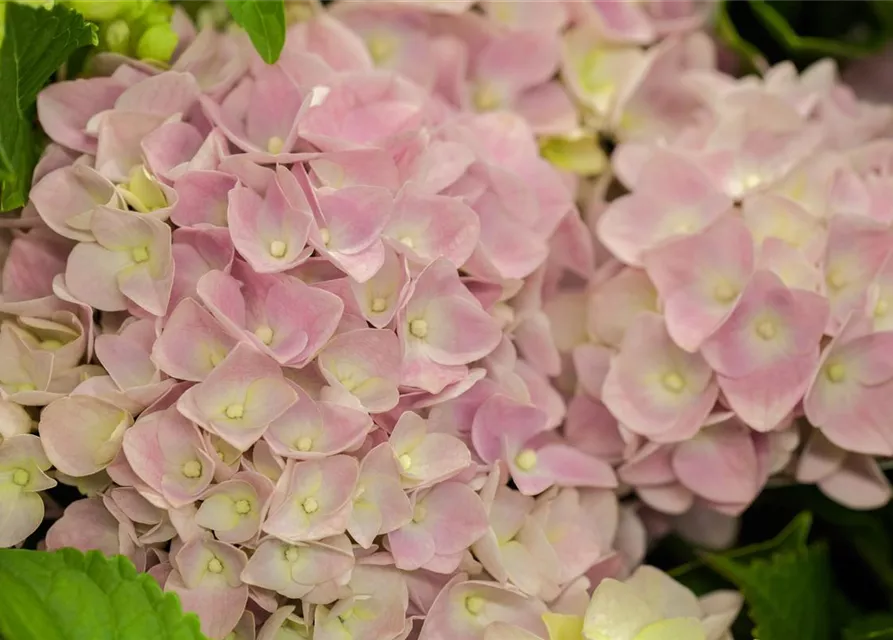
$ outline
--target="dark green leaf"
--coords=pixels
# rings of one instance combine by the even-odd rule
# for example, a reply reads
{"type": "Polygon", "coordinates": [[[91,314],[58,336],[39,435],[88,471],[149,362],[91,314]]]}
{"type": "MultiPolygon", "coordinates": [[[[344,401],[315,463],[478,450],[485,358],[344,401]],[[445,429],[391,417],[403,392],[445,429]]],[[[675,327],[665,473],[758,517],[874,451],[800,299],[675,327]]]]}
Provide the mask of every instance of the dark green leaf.
{"type": "Polygon", "coordinates": [[[9,210],[24,205],[36,157],[32,127],[35,101],[38,93],[53,74],[75,49],[97,43],[96,28],[84,20],[78,13],[59,5],[47,9],[6,2],[5,34],[0,50],[0,143],[0,210],[9,210]]]}
{"type": "Polygon", "coordinates": [[[286,32],[286,22],[284,0],[226,0],[227,5],[234,19],[241,27],[245,29],[255,47],[263,59],[269,64],[273,64],[278,60],[285,42],[286,32]]]}
{"type": "Polygon", "coordinates": [[[831,588],[831,572],[825,545],[814,545],[805,548],[777,552],[768,560],[760,559],[744,563],[719,554],[704,554],[705,562],[740,588],[748,604],[749,614],[755,625],[754,637],[763,640],[827,640],[831,639],[830,616],[831,588]]]}
{"type": "Polygon", "coordinates": [[[184,615],[175,594],[165,594],[148,574],[139,574],[129,560],[120,556],[108,558],[97,552],[83,554],[70,548],[50,553],[46,552],[0,549],[0,636],[8,640],[203,640],[195,615],[184,615]]]}

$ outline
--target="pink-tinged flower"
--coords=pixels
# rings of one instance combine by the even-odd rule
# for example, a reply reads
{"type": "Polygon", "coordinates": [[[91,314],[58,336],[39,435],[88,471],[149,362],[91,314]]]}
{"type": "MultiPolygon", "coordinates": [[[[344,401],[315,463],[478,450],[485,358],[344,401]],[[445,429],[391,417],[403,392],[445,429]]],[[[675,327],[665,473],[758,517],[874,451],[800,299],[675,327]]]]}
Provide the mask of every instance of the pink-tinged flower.
{"type": "Polygon", "coordinates": [[[401,469],[401,475],[404,487],[417,489],[438,484],[462,472],[471,464],[470,452],[462,441],[450,435],[442,433],[430,432],[426,420],[412,412],[406,412],[401,415],[392,432],[389,440],[401,469]]]}
{"type": "Polygon", "coordinates": [[[884,263],[867,290],[866,310],[873,323],[873,330],[876,332],[893,330],[893,253],[884,263]]]}
{"type": "Polygon", "coordinates": [[[425,31],[427,20],[415,7],[389,6],[382,9],[353,4],[335,6],[332,13],[363,40],[372,62],[376,67],[392,70],[412,80],[426,89],[432,89],[437,75],[437,51],[431,38],[425,31]]]}
{"type": "Polygon", "coordinates": [[[563,35],[561,53],[561,76],[568,88],[577,100],[591,109],[601,121],[611,123],[628,97],[634,92],[646,70],[647,58],[645,52],[638,47],[615,46],[604,42],[592,24],[581,23],[571,28],[563,35]]]}
{"type": "Polygon", "coordinates": [[[173,406],[165,410],[141,416],[124,434],[123,451],[135,480],[145,483],[148,494],[143,495],[155,504],[177,508],[193,503],[212,482],[215,462],[206,451],[198,430],[195,426],[179,414],[173,406]]]}
{"type": "Polygon", "coordinates": [[[100,399],[83,395],[74,395],[56,400],[45,407],[41,414],[39,428],[40,437],[48,458],[57,469],[70,476],[77,477],[87,476],[102,470],[115,458],[122,444],[125,431],[133,424],[133,418],[125,411],[100,399]]]}
{"type": "Polygon", "coordinates": [[[283,167],[278,166],[266,189],[264,198],[249,188],[238,185],[229,193],[228,200],[227,218],[234,245],[255,271],[262,273],[281,272],[293,268],[308,257],[310,252],[305,250],[310,226],[313,220],[309,204],[293,174],[283,167]]]}
{"type": "Polygon", "coordinates": [[[369,70],[372,66],[369,54],[361,39],[340,21],[325,13],[319,12],[314,15],[311,8],[309,19],[302,20],[290,28],[287,40],[286,51],[290,53],[296,52],[313,54],[321,59],[329,69],[340,72],[369,70]]]}
{"type": "Polygon", "coordinates": [[[173,185],[177,200],[170,213],[170,220],[181,227],[194,226],[205,224],[223,227],[227,226],[228,193],[236,187],[238,181],[236,177],[219,171],[203,170],[192,170],[177,178],[173,185]]]}
{"type": "Polygon", "coordinates": [[[866,290],[893,250],[893,234],[883,225],[865,218],[846,216],[835,216],[829,222],[827,249],[824,258],[824,271],[825,293],[831,306],[831,315],[834,329],[840,327],[850,313],[861,309],[865,302],[866,290]]]}
{"type": "MultiPolygon", "coordinates": [[[[482,495],[489,519],[489,527],[486,533],[475,542],[472,548],[476,557],[487,571],[500,583],[510,583],[530,596],[552,599],[559,590],[559,561],[544,532],[541,520],[531,515],[535,505],[534,499],[514,491],[505,486],[498,486],[494,493],[482,489],[482,495]]],[[[588,558],[585,548],[579,557],[588,558]]]]}
{"type": "Polygon", "coordinates": [[[192,74],[203,93],[213,96],[221,96],[248,70],[248,61],[244,55],[244,41],[229,34],[224,34],[212,28],[204,27],[180,54],[172,69],[192,74]]]}
{"type": "Polygon", "coordinates": [[[219,436],[234,447],[244,451],[261,437],[271,422],[283,414],[297,399],[297,394],[284,378],[280,368],[274,361],[244,343],[239,343],[226,357],[202,382],[186,391],[177,402],[177,408],[183,415],[219,436]]]}
{"type": "Polygon", "coordinates": [[[40,217],[52,230],[62,236],[73,240],[86,242],[94,240],[92,229],[92,215],[102,207],[119,208],[123,203],[113,184],[90,167],[83,164],[77,164],[57,169],[49,173],[34,185],[29,197],[40,217]]]}
{"type": "Polygon", "coordinates": [[[648,314],[639,316],[626,332],[619,352],[613,359],[603,387],[603,402],[625,427],[634,433],[659,441],[678,441],[687,439],[697,432],[717,400],[718,388],[712,370],[701,355],[687,353],[673,343],[660,316],[648,314]]]}
{"type": "Polygon", "coordinates": [[[326,381],[333,387],[337,395],[347,394],[358,405],[369,412],[378,413],[388,411],[397,405],[400,347],[392,331],[375,329],[356,329],[338,335],[330,341],[320,353],[318,360],[319,368],[326,381]]]}
{"type": "Polygon", "coordinates": [[[51,525],[46,537],[46,548],[51,551],[67,547],[71,547],[82,551],[97,550],[109,556],[120,553],[119,530],[120,524],[104,505],[101,498],[95,497],[75,501],[66,507],[62,517],[51,525]]]}
{"type": "Polygon", "coordinates": [[[57,483],[45,473],[51,466],[38,437],[30,434],[23,434],[9,437],[0,442],[0,525],[0,547],[9,547],[19,544],[35,531],[44,519],[44,503],[38,492],[54,487],[57,483]]]}
{"type": "Polygon", "coordinates": [[[213,531],[218,540],[229,543],[242,543],[250,541],[259,534],[263,515],[267,501],[273,492],[273,483],[260,474],[244,470],[229,479],[213,486],[203,495],[203,500],[195,516],[196,523],[200,526],[213,531]]]}
{"type": "Polygon", "coordinates": [[[214,315],[233,336],[243,336],[259,350],[269,355],[282,365],[303,366],[313,358],[334,333],[342,316],[343,303],[336,295],[309,285],[291,276],[254,273],[245,263],[236,262],[231,276],[219,271],[210,272],[202,277],[197,287],[199,296],[214,315]]]}
{"type": "Polygon", "coordinates": [[[736,515],[743,511],[756,497],[762,488],[769,473],[759,439],[749,429],[739,422],[732,420],[725,423],[705,428],[691,439],[676,445],[671,458],[672,470],[679,482],[696,496],[711,503],[715,508],[736,515]]]}
{"type": "Polygon", "coordinates": [[[164,315],[170,298],[173,276],[170,227],[158,220],[135,213],[101,209],[94,212],[90,224],[96,243],[83,242],[75,246],[69,257],[65,274],[65,283],[71,294],[83,302],[103,311],[121,311],[127,309],[129,301],[153,315],[164,315]]]}
{"type": "Polygon", "coordinates": [[[376,535],[389,533],[409,523],[413,516],[413,507],[402,487],[399,467],[389,443],[382,443],[371,450],[365,455],[360,465],[357,487],[353,499],[353,507],[347,529],[351,536],[364,549],[370,548],[376,535]]]}
{"type": "Polygon", "coordinates": [[[372,418],[363,411],[339,404],[315,400],[297,384],[291,383],[298,399],[292,406],[272,422],[264,435],[264,439],[275,453],[284,457],[302,460],[321,458],[356,449],[360,446],[373,426],[372,418]]]}
{"type": "Polygon", "coordinates": [[[770,237],[765,240],[761,246],[756,268],[772,272],[790,289],[800,289],[813,292],[819,292],[822,288],[821,283],[822,279],[820,269],[807,256],[782,240],[770,237]]]}
{"type": "Polygon", "coordinates": [[[31,300],[51,295],[53,291],[53,281],[56,276],[64,272],[66,259],[71,247],[69,242],[46,229],[42,229],[38,227],[24,234],[14,237],[9,245],[2,271],[1,289],[5,300],[31,300]]]}
{"type": "Polygon", "coordinates": [[[177,594],[185,611],[196,613],[200,619],[202,633],[212,638],[223,638],[235,628],[241,618],[248,600],[248,586],[239,578],[247,563],[247,557],[244,552],[231,545],[211,539],[197,539],[188,542],[171,557],[174,569],[165,582],[164,589],[177,594]]]}
{"type": "Polygon", "coordinates": [[[119,406],[123,408],[134,405],[145,408],[167,393],[176,382],[171,379],[163,379],[160,371],[151,358],[151,352],[156,339],[154,322],[147,319],[124,322],[117,334],[104,334],[97,337],[95,344],[96,356],[107,372],[123,399],[119,406]]]}
{"type": "Polygon", "coordinates": [[[500,458],[506,460],[513,480],[523,495],[536,495],[553,485],[571,486],[612,487],[616,485],[616,479],[609,465],[576,450],[559,439],[553,434],[549,434],[548,417],[544,412],[528,404],[520,403],[502,394],[496,394],[482,404],[475,415],[471,431],[472,439],[478,455],[486,462],[493,462],[500,458]]]}
{"type": "Polygon", "coordinates": [[[595,286],[588,299],[586,318],[587,331],[590,339],[619,349],[628,327],[632,325],[636,318],[644,313],[659,313],[657,290],[644,270],[629,268],[624,268],[611,278],[595,286]]]}
{"type": "Polygon", "coordinates": [[[348,587],[350,596],[339,600],[330,607],[320,606],[315,608],[313,634],[314,640],[335,640],[348,637],[357,640],[397,640],[404,637],[406,630],[406,614],[408,606],[408,589],[405,580],[401,574],[389,568],[361,564],[354,567],[348,587]]]}
{"type": "Polygon", "coordinates": [[[644,254],[642,259],[647,273],[662,299],[667,330],[675,342],[686,351],[696,352],[701,344],[722,326],[736,307],[754,269],[753,239],[740,219],[728,217],[718,221],[700,233],[665,242],[644,254]]]}
{"type": "Polygon", "coordinates": [[[615,464],[623,460],[628,444],[621,433],[617,420],[601,401],[584,394],[578,394],[571,399],[568,405],[566,421],[564,425],[564,435],[569,445],[582,452],[607,462],[615,464]]]}
{"type": "Polygon", "coordinates": [[[292,542],[304,542],[318,540],[343,533],[349,521],[353,498],[359,474],[359,463],[353,458],[342,454],[321,459],[295,463],[291,462],[277,484],[270,506],[269,515],[263,525],[263,531],[284,540],[292,542]]]}
{"type": "Polygon", "coordinates": [[[381,267],[373,277],[361,284],[350,278],[350,288],[356,303],[365,319],[375,327],[380,329],[389,324],[398,310],[403,304],[408,291],[408,287],[410,279],[408,264],[391,247],[386,247],[384,261],[381,267]]]}
{"type": "Polygon", "coordinates": [[[529,3],[522,0],[485,0],[481,5],[488,18],[514,31],[540,30],[548,33],[556,34],[562,30],[569,18],[568,8],[563,3],[529,3]]]}
{"type": "Polygon", "coordinates": [[[796,478],[799,483],[814,483],[830,498],[851,509],[875,509],[887,504],[893,495],[889,482],[873,456],[849,452],[834,445],[817,430],[812,432],[796,466],[796,478]]]}
{"type": "Polygon", "coordinates": [[[474,250],[478,242],[480,224],[476,212],[459,200],[444,196],[416,193],[409,189],[402,189],[395,201],[393,214],[383,232],[384,237],[390,240],[393,248],[414,263],[426,265],[438,258],[445,258],[458,268],[466,262],[474,250]]]}
{"type": "Polygon", "coordinates": [[[227,273],[232,269],[235,253],[228,230],[207,226],[196,228],[180,228],[174,231],[172,251],[174,263],[174,276],[169,307],[171,311],[183,298],[190,297],[198,300],[197,285],[202,276],[210,271],[219,270],[227,273]]]}
{"type": "Polygon", "coordinates": [[[480,498],[469,486],[456,482],[443,482],[412,496],[413,507],[412,520],[400,528],[388,534],[388,545],[398,569],[413,570],[427,566],[430,570],[442,573],[450,573],[458,568],[462,553],[487,531],[487,514],[480,498]],[[440,568],[437,563],[445,563],[452,566],[440,568]]]}
{"type": "Polygon", "coordinates": [[[250,559],[241,576],[242,580],[252,585],[271,590],[291,599],[305,599],[318,586],[331,581],[338,581],[343,587],[348,581],[355,562],[349,539],[344,534],[314,542],[292,544],[271,538],[262,541],[250,559]]]}
{"type": "Polygon", "coordinates": [[[567,585],[580,576],[584,575],[608,550],[607,541],[602,540],[601,532],[592,526],[592,515],[588,508],[588,499],[583,498],[580,491],[573,488],[566,488],[556,491],[554,490],[538,498],[532,516],[538,521],[543,533],[557,560],[556,566],[557,582],[561,585],[567,585]]]}
{"type": "Polygon", "coordinates": [[[52,366],[55,377],[78,366],[84,357],[92,335],[92,320],[85,317],[84,313],[76,313],[68,310],[68,305],[60,304],[58,310],[46,309],[46,313],[36,309],[32,310],[39,315],[19,315],[15,322],[6,322],[8,329],[15,333],[30,349],[50,352],[53,356],[52,366]],[[83,326],[86,319],[87,327],[83,326]]]}
{"type": "Polygon", "coordinates": [[[798,203],[786,197],[772,193],[757,193],[748,196],[743,200],[741,208],[742,219],[750,231],[756,244],[765,246],[769,238],[780,240],[814,260],[819,259],[824,251],[827,232],[823,226],[821,218],[809,212],[798,203]]]}
{"type": "Polygon", "coordinates": [[[403,360],[400,383],[438,394],[447,384],[458,381],[467,375],[467,364],[483,357],[495,349],[502,336],[498,325],[460,281],[453,265],[445,259],[438,259],[426,267],[414,282],[405,307],[399,312],[397,324],[398,334],[403,344],[403,360]]]}
{"type": "Polygon", "coordinates": [[[670,151],[657,151],[642,168],[632,193],[614,200],[597,222],[598,239],[619,259],[633,266],[640,266],[644,252],[675,236],[694,234],[704,229],[730,210],[732,203],[722,192],[718,191],[707,174],[690,161],[670,151]]]}
{"type": "Polygon", "coordinates": [[[391,140],[418,128],[422,121],[424,102],[427,98],[420,88],[403,78],[383,70],[363,72],[352,72],[341,74],[323,95],[317,96],[316,104],[311,105],[298,123],[299,136],[323,151],[336,151],[354,148],[387,147],[391,140]]]}
{"type": "Polygon", "coordinates": [[[701,351],[705,359],[719,375],[732,378],[739,378],[795,358],[815,353],[827,322],[828,304],[822,296],[807,291],[787,289],[777,276],[767,271],[757,271],[741,294],[740,300],[725,322],[703,343],[701,351]]]}
{"type": "Polygon", "coordinates": [[[893,332],[869,333],[869,321],[853,316],[841,329],[840,333],[825,348],[804,399],[804,408],[807,419],[831,442],[846,451],[876,455],[893,455],[893,436],[886,416],[890,409],[893,374],[890,357],[893,346],[893,332]]]}
{"type": "Polygon", "coordinates": [[[96,136],[88,131],[88,123],[96,114],[113,108],[115,102],[127,87],[114,77],[95,77],[51,84],[39,93],[37,103],[38,115],[42,127],[49,137],[59,144],[82,153],[95,154],[97,146],[96,136]]]}
{"type": "Polygon", "coordinates": [[[243,78],[220,104],[206,96],[201,99],[202,106],[210,121],[220,129],[232,143],[245,152],[253,152],[266,159],[274,160],[279,156],[293,151],[297,141],[298,118],[306,97],[304,92],[284,70],[281,65],[265,65],[255,69],[252,77],[243,78]]]}
{"type": "Polygon", "coordinates": [[[545,629],[541,617],[546,610],[545,605],[539,600],[525,596],[512,589],[491,582],[469,581],[461,574],[451,580],[439,594],[430,609],[419,634],[419,640],[483,640],[486,627],[495,622],[507,622],[543,636],[545,629]]]}
{"type": "MultiPolygon", "coordinates": [[[[393,198],[389,190],[379,187],[357,185],[334,190],[325,189],[315,193],[309,185],[305,185],[315,214],[315,226],[311,227],[309,243],[316,251],[358,282],[364,282],[374,276],[383,265],[385,252],[380,236],[392,214],[393,198]]],[[[300,172],[297,178],[307,180],[300,172]]]]}
{"type": "MultiPolygon", "coordinates": [[[[0,390],[3,398],[27,406],[44,406],[62,394],[50,390],[54,357],[50,351],[30,348],[20,335],[12,329],[9,324],[5,323],[0,328],[0,390]]],[[[72,389],[64,389],[63,394],[72,389]]]]}
{"type": "Polygon", "coordinates": [[[171,523],[167,511],[152,504],[141,495],[137,489],[128,487],[111,488],[103,497],[104,504],[109,511],[135,540],[135,545],[150,544],[172,540],[178,533],[171,523]]]}
{"type": "Polygon", "coordinates": [[[133,186],[153,186],[152,192],[145,189],[144,193],[153,195],[158,198],[159,190],[166,201],[176,200],[176,191],[167,186],[166,182],[174,181],[189,170],[212,170],[216,167],[225,150],[225,140],[220,133],[205,137],[193,124],[175,121],[165,123],[146,136],[142,141],[141,146],[145,160],[144,165],[131,173],[131,183],[125,195],[128,202],[139,203],[139,191],[133,186]],[[138,177],[134,184],[133,176],[138,177]],[[142,171],[142,177],[136,171],[142,171]]]}
{"type": "Polygon", "coordinates": [[[215,319],[212,315],[191,298],[186,298],[181,301],[170,315],[161,333],[152,346],[151,358],[154,363],[167,374],[178,379],[199,382],[205,379],[227,356],[238,342],[215,319]]]}

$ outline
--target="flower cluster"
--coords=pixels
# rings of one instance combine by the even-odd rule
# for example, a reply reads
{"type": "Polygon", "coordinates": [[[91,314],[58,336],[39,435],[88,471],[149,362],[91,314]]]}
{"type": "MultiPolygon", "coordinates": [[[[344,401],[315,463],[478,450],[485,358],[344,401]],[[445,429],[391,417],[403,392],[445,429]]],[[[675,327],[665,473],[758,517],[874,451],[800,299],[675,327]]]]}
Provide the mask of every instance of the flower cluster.
{"type": "Polygon", "coordinates": [[[893,267],[891,144],[877,139],[891,126],[891,110],[859,102],[825,62],[800,75],[786,65],[741,81],[718,72],[714,47],[701,28],[709,2],[413,1],[291,6],[292,25],[280,61],[267,66],[241,31],[196,30],[182,14],[174,16],[180,42],[169,70],[102,53],[93,61],[106,75],[52,84],[38,97],[39,120],[52,141],[34,172],[34,188],[4,259],[0,305],[0,547],[20,544],[45,521],[45,490],[63,482],[87,496],[55,514],[44,544],[125,554],[198,615],[211,639],[331,638],[436,640],[722,638],[741,603],[730,593],[701,601],[650,567],[628,576],[642,560],[649,536],[670,526],[720,545],[773,473],[813,484],[845,504],[865,508],[885,502],[891,492],[874,458],[893,455],[893,432],[885,421],[893,376],[893,267]],[[618,142],[608,166],[598,137],[618,142]]]}

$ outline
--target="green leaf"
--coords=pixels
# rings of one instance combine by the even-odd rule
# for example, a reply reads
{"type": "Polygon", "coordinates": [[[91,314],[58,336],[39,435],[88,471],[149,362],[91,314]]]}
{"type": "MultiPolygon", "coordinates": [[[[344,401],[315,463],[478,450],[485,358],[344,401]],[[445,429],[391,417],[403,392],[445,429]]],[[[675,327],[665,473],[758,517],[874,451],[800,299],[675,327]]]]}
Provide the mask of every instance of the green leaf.
{"type": "Polygon", "coordinates": [[[37,154],[35,149],[33,127],[34,107],[38,93],[58,68],[75,49],[97,43],[96,27],[86,22],[78,13],[58,5],[47,9],[6,2],[5,7],[5,34],[0,50],[0,155],[0,210],[4,211],[22,206],[25,202],[37,154]]]}
{"type": "Polygon", "coordinates": [[[48,552],[0,549],[0,637],[9,640],[203,640],[198,620],[193,614],[184,615],[175,594],[164,594],[151,576],[138,573],[132,563],[122,556],[108,558],[95,551],[84,554],[72,549],[48,552]]]}
{"type": "Polygon", "coordinates": [[[759,559],[744,563],[719,554],[703,554],[705,561],[714,569],[739,587],[748,603],[749,614],[755,625],[753,636],[762,640],[827,640],[831,638],[830,613],[831,591],[831,572],[826,546],[818,544],[810,546],[776,552],[770,559],[759,559]]]}
{"type": "Polygon", "coordinates": [[[227,5],[234,19],[248,34],[257,51],[268,64],[273,64],[278,60],[285,42],[286,32],[286,21],[284,0],[226,0],[227,5]]]}
{"type": "Polygon", "coordinates": [[[893,614],[874,614],[865,617],[848,627],[844,632],[844,640],[893,640],[893,614]]]}

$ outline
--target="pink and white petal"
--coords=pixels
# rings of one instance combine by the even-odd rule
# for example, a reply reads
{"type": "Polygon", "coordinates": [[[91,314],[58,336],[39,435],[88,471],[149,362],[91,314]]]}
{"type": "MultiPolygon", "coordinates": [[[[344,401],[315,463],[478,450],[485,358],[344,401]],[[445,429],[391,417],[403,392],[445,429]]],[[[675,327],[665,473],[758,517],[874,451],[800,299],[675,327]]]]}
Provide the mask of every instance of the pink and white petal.
{"type": "Polygon", "coordinates": [[[886,505],[893,495],[893,489],[876,462],[871,456],[855,454],[850,454],[844,461],[843,465],[834,473],[818,482],[819,488],[830,498],[851,509],[873,509],[886,505]]]}
{"type": "Polygon", "coordinates": [[[177,202],[172,208],[170,219],[180,227],[207,224],[223,227],[227,226],[227,196],[237,183],[237,178],[222,172],[206,170],[187,171],[173,183],[178,197],[177,202]]]}
{"type": "Polygon", "coordinates": [[[458,200],[444,196],[419,194],[406,189],[400,192],[395,203],[394,212],[383,234],[392,240],[392,245],[398,252],[405,253],[409,259],[426,265],[438,258],[445,258],[458,268],[469,259],[477,244],[480,232],[480,223],[477,215],[470,207],[458,200]]]}
{"type": "Polygon", "coordinates": [[[678,445],[672,456],[673,468],[680,482],[701,497],[718,502],[751,502],[759,491],[759,474],[757,457],[751,436],[745,429],[732,423],[706,429],[693,439],[678,445]]]}
{"type": "Polygon", "coordinates": [[[740,378],[729,378],[718,375],[718,383],[730,407],[745,424],[760,432],[768,432],[779,426],[788,415],[792,412],[803,397],[811,382],[818,360],[818,352],[784,361],[740,378]]]}
{"type": "Polygon", "coordinates": [[[223,361],[238,341],[222,328],[214,317],[193,300],[186,298],[178,305],[170,316],[161,334],[152,346],[152,360],[162,371],[175,378],[199,382],[205,378],[219,363],[223,361]]]}
{"type": "Polygon", "coordinates": [[[102,311],[125,311],[128,307],[128,300],[119,288],[117,276],[120,271],[133,264],[130,256],[126,252],[110,251],[95,243],[79,243],[70,253],[66,267],[65,284],[72,296],[82,302],[102,311]]]}
{"type": "Polygon", "coordinates": [[[96,153],[96,137],[87,133],[87,125],[91,118],[97,114],[112,108],[126,87],[113,78],[98,77],[51,84],[40,92],[37,101],[38,114],[43,128],[52,140],[59,144],[82,153],[92,154],[96,153]]]}

